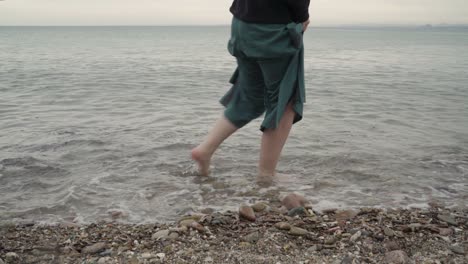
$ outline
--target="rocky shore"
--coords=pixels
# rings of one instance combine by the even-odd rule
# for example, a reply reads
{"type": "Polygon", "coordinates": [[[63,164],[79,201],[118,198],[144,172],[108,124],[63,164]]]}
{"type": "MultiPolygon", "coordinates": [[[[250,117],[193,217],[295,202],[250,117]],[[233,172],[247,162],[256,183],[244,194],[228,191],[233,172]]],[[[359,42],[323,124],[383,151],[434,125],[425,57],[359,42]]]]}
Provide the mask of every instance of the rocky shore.
{"type": "Polygon", "coordinates": [[[167,224],[151,224],[137,225],[114,222],[102,222],[86,225],[78,225],[74,223],[62,223],[58,225],[17,224],[0,227],[0,264],[9,263],[147,263],[327,263],[338,264],[367,263],[440,263],[456,264],[468,263],[468,209],[448,209],[433,203],[426,209],[387,209],[365,208],[344,210],[330,209],[318,212],[299,194],[290,194],[283,198],[247,205],[240,205],[239,211],[215,212],[207,208],[196,214],[184,216],[176,222],[167,224]]]}

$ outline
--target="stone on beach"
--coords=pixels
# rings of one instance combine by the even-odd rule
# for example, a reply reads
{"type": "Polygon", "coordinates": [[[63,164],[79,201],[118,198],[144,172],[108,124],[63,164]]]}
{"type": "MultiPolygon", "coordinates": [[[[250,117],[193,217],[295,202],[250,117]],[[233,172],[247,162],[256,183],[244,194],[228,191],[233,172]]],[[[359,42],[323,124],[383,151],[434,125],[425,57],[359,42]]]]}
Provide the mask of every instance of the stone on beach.
{"type": "Polygon", "coordinates": [[[152,239],[155,240],[159,240],[168,238],[170,231],[168,230],[160,230],[158,231],[152,235],[152,239]]]}
{"type": "Polygon", "coordinates": [[[295,216],[302,216],[307,215],[306,211],[304,207],[298,207],[294,208],[290,210],[289,209],[288,216],[294,217],[295,216]]]}
{"type": "Polygon", "coordinates": [[[453,252],[457,254],[464,255],[465,253],[465,252],[464,248],[458,245],[451,245],[453,246],[449,246],[449,249],[453,252]]]}
{"type": "Polygon", "coordinates": [[[292,226],[289,231],[289,234],[296,236],[303,236],[308,234],[309,232],[307,230],[297,227],[292,226]]]}
{"type": "Polygon", "coordinates": [[[442,236],[449,236],[453,234],[453,229],[451,228],[439,228],[439,234],[442,236]]]}
{"type": "Polygon", "coordinates": [[[103,242],[99,242],[92,245],[88,246],[84,248],[83,248],[81,252],[84,254],[95,254],[105,250],[107,247],[107,243],[103,242]]]}
{"type": "Polygon", "coordinates": [[[185,220],[181,220],[179,223],[180,226],[182,227],[186,226],[184,227],[189,227],[191,226],[193,222],[197,222],[193,219],[183,219],[185,220]]]}
{"type": "Polygon", "coordinates": [[[109,264],[114,263],[114,262],[111,257],[106,256],[108,257],[103,257],[99,258],[99,261],[98,259],[97,264],[109,264]]]}
{"type": "Polygon", "coordinates": [[[6,263],[14,263],[18,261],[19,261],[20,258],[19,255],[14,252],[9,252],[5,255],[5,259],[6,263]]]}
{"type": "Polygon", "coordinates": [[[404,251],[400,250],[396,250],[394,251],[388,252],[385,256],[385,263],[392,264],[404,264],[409,262],[410,260],[408,256],[404,251]]]}
{"type": "Polygon", "coordinates": [[[250,206],[246,205],[241,205],[239,209],[239,215],[240,217],[250,221],[255,221],[256,219],[256,217],[254,211],[250,206]]]}
{"type": "Polygon", "coordinates": [[[335,213],[335,217],[337,220],[338,221],[343,221],[350,220],[356,217],[359,213],[358,211],[349,209],[351,210],[346,210],[336,211],[335,213]]]}
{"type": "Polygon", "coordinates": [[[350,237],[350,241],[353,242],[357,241],[360,237],[362,234],[362,232],[360,231],[358,231],[350,237]]]}
{"type": "Polygon", "coordinates": [[[255,204],[252,207],[252,209],[256,212],[260,212],[265,211],[269,207],[266,203],[262,202],[259,202],[255,204]]]}
{"type": "Polygon", "coordinates": [[[280,230],[284,230],[289,231],[291,229],[291,225],[289,223],[285,222],[279,222],[275,224],[275,227],[280,230]]]}
{"type": "Polygon", "coordinates": [[[395,236],[395,233],[391,228],[387,227],[383,227],[383,231],[385,235],[390,237],[395,236]]]}
{"type": "Polygon", "coordinates": [[[242,237],[241,239],[242,241],[255,244],[260,238],[260,233],[257,231],[254,232],[242,237]]]}
{"type": "Polygon", "coordinates": [[[202,233],[206,232],[206,231],[205,227],[197,222],[196,223],[195,221],[191,223],[190,226],[192,228],[202,233]]]}
{"type": "Polygon", "coordinates": [[[291,209],[299,207],[303,207],[306,203],[307,202],[305,198],[299,194],[291,193],[284,197],[282,201],[283,206],[285,206],[287,210],[291,210],[291,209]]]}
{"type": "Polygon", "coordinates": [[[455,226],[458,224],[454,218],[454,217],[450,215],[446,215],[441,214],[437,215],[437,218],[442,221],[455,226]]]}

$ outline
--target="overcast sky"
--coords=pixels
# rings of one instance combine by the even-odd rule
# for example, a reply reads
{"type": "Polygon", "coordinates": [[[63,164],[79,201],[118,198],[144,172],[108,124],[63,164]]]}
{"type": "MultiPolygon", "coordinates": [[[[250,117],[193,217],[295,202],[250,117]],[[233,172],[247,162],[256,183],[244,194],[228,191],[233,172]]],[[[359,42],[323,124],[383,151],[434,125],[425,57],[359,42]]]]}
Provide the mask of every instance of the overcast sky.
{"type": "MultiPolygon", "coordinates": [[[[0,25],[180,25],[229,24],[231,16],[228,10],[233,0],[0,0],[0,25]]],[[[438,24],[442,23],[453,24],[468,24],[468,0],[311,0],[310,12],[313,25],[374,24],[438,24]]]]}

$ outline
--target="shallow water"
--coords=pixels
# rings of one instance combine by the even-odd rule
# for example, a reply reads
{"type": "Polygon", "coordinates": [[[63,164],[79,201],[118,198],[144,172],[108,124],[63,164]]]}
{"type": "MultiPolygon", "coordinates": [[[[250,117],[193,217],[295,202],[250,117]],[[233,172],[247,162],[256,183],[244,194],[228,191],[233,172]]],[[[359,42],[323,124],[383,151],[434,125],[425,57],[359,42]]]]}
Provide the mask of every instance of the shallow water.
{"type": "Polygon", "coordinates": [[[280,177],[277,183],[268,187],[256,184],[255,177],[260,139],[260,120],[255,121],[226,141],[214,158],[212,178],[199,178],[194,175],[189,152],[202,138],[223,109],[217,100],[230,88],[227,82],[235,67],[234,59],[226,52],[229,27],[0,27],[0,221],[35,221],[54,222],[63,220],[87,223],[110,218],[113,211],[123,212],[124,216],[120,221],[136,223],[171,220],[184,213],[209,207],[222,210],[235,209],[240,203],[278,197],[293,190],[306,195],[318,210],[329,207],[381,206],[390,207],[426,206],[428,201],[437,200],[452,206],[465,206],[468,198],[468,32],[414,29],[311,29],[306,35],[306,70],[307,100],[303,121],[295,125],[279,166],[280,177]]]}

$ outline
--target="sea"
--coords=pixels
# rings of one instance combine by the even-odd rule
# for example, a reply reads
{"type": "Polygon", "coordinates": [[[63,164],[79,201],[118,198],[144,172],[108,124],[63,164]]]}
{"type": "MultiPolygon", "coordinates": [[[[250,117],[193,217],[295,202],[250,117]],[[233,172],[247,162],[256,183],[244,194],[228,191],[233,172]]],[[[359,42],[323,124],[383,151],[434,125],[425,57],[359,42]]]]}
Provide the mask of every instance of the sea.
{"type": "Polygon", "coordinates": [[[281,157],[276,180],[268,185],[257,183],[256,177],[261,135],[261,118],[250,123],[224,142],[213,158],[211,177],[198,177],[189,152],[202,140],[223,110],[219,100],[230,87],[229,80],[236,66],[235,58],[226,51],[231,28],[227,26],[108,26],[8,27],[0,27],[0,224],[23,223],[91,223],[101,221],[132,223],[171,222],[183,215],[204,209],[218,211],[237,210],[240,204],[278,199],[293,191],[307,197],[314,209],[375,207],[384,208],[423,208],[434,202],[453,208],[466,208],[468,199],[468,29],[427,28],[343,27],[310,28],[304,35],[305,51],[306,101],[303,120],[294,125],[281,157]]]}

